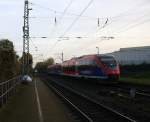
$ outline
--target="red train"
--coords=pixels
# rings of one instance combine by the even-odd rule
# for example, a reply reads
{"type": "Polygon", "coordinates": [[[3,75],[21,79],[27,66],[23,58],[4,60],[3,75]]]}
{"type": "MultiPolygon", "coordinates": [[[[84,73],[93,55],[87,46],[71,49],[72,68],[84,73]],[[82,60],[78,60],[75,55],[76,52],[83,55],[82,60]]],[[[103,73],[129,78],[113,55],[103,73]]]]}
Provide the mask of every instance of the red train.
{"type": "Polygon", "coordinates": [[[53,65],[48,67],[48,72],[51,73],[65,75],[77,77],[93,78],[100,79],[105,79],[118,80],[120,76],[120,72],[119,65],[113,56],[103,55],[86,55],[81,57],[75,58],[70,59],[72,60],[65,61],[61,64],[59,64],[53,65]]]}

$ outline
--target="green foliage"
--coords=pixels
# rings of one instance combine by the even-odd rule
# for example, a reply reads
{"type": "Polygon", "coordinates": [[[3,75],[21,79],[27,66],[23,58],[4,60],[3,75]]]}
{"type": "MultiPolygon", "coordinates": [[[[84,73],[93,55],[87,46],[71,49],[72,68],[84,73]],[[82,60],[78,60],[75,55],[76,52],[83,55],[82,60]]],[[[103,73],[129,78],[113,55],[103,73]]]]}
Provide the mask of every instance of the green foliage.
{"type": "Polygon", "coordinates": [[[38,62],[35,67],[35,71],[36,70],[41,73],[46,71],[46,67],[47,68],[45,63],[43,62],[38,62]]]}
{"type": "Polygon", "coordinates": [[[54,59],[52,58],[48,58],[45,62],[47,66],[55,64],[54,63],[54,59]]]}
{"type": "Polygon", "coordinates": [[[46,61],[42,62],[38,62],[35,67],[35,71],[36,70],[41,73],[45,72],[46,70],[47,72],[47,68],[49,65],[53,65],[54,63],[54,59],[52,58],[48,58],[46,61]]]}
{"type": "MultiPolygon", "coordinates": [[[[24,58],[27,59],[27,55],[29,58],[29,62],[24,63],[27,65],[28,63],[29,65],[28,64],[29,68],[28,66],[29,70],[28,68],[29,73],[28,71],[29,75],[32,75],[33,71],[33,65],[32,67],[33,63],[33,58],[31,54],[29,53],[30,54],[25,53],[24,52],[22,56],[19,60],[21,67],[23,67],[23,60],[24,58]]],[[[27,72],[26,70],[25,72],[27,72]]],[[[28,60],[26,60],[26,61],[27,61],[28,60]]]]}
{"type": "MultiPolygon", "coordinates": [[[[24,57],[26,60],[28,55],[29,57],[29,63],[28,61],[29,65],[29,74],[32,74],[33,70],[33,66],[32,68],[33,62],[33,58],[31,54],[29,53],[30,54],[24,53],[23,56],[19,59],[19,63],[20,62],[22,67],[23,67],[22,64],[23,66],[23,61],[24,57]]],[[[26,61],[26,63],[27,63],[27,62],[26,61]]]]}
{"type": "Polygon", "coordinates": [[[12,42],[7,39],[4,39],[0,40],[0,50],[3,51],[14,51],[14,47],[12,42]]]}
{"type": "Polygon", "coordinates": [[[29,56],[29,63],[32,67],[33,62],[33,58],[31,54],[29,53],[30,54],[24,53],[22,57],[19,59],[22,64],[23,62],[23,58],[27,58],[25,57],[29,56]]]}
{"type": "Polygon", "coordinates": [[[120,80],[120,82],[127,83],[134,84],[138,85],[136,84],[143,85],[150,85],[150,81],[149,78],[141,77],[142,78],[137,78],[125,77],[121,77],[120,80]]]}
{"type": "Polygon", "coordinates": [[[2,39],[1,41],[0,39],[0,81],[8,80],[9,79],[19,74],[20,72],[20,64],[16,55],[15,50],[14,52],[14,47],[12,42],[6,39],[2,39]]]}

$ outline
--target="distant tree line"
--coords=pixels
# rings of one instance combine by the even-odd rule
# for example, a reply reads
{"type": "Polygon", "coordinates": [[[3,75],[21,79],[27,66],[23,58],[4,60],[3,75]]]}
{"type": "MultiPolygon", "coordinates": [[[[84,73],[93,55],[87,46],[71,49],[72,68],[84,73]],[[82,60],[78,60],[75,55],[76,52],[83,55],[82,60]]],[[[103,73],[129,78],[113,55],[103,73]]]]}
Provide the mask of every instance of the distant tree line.
{"type": "Polygon", "coordinates": [[[38,62],[35,67],[34,69],[39,73],[43,73],[47,71],[47,67],[50,65],[53,65],[54,63],[54,59],[52,58],[48,58],[48,59],[42,62],[38,62]]]}

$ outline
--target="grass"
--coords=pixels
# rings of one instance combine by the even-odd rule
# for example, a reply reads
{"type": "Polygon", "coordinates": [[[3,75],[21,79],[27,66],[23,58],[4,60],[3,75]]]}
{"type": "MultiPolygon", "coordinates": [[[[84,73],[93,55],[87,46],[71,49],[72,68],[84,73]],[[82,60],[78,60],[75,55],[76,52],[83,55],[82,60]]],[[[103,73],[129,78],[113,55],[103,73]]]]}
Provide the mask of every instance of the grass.
{"type": "Polygon", "coordinates": [[[121,76],[120,81],[122,82],[129,83],[137,84],[141,85],[139,84],[144,85],[150,85],[150,71],[144,71],[146,72],[142,71],[144,72],[138,72],[128,73],[127,75],[121,76]]]}
{"type": "Polygon", "coordinates": [[[138,78],[140,79],[136,78],[132,78],[128,77],[129,78],[121,77],[120,80],[120,82],[128,83],[142,85],[150,85],[150,79],[144,78],[138,78]]]}

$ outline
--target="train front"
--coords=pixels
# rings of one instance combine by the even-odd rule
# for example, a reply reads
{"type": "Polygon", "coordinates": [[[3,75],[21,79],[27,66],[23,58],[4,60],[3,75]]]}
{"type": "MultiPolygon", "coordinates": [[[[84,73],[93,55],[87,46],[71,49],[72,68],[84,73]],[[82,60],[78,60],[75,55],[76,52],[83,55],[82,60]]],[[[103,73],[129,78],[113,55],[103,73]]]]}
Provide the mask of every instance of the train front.
{"type": "Polygon", "coordinates": [[[120,74],[120,70],[119,65],[113,56],[108,56],[104,55],[106,56],[100,56],[99,58],[101,62],[101,64],[106,75],[107,75],[108,79],[113,80],[119,80],[120,74]]]}

